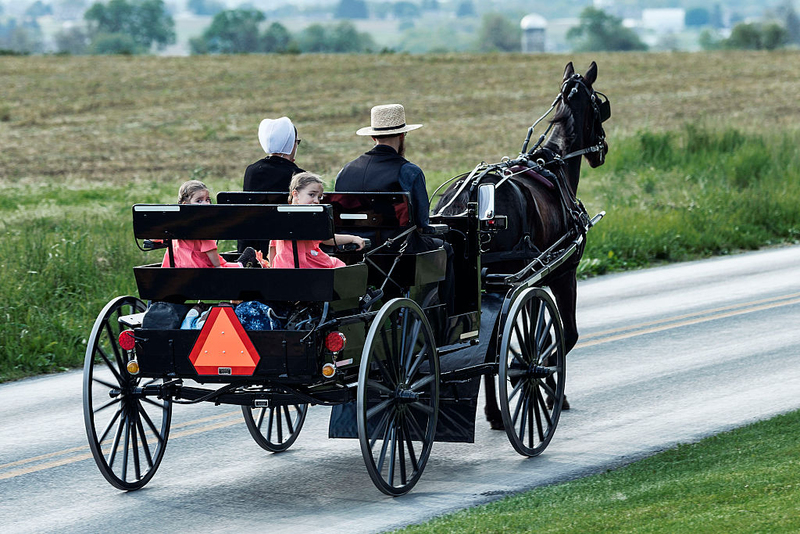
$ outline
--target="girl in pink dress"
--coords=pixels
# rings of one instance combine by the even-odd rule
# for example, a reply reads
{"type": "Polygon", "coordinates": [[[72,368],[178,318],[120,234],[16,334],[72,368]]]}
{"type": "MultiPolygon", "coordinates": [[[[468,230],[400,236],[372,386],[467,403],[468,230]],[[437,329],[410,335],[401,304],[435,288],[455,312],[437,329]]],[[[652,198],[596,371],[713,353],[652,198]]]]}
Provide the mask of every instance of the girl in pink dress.
{"type": "MultiPolygon", "coordinates": [[[[335,234],[332,239],[325,241],[297,241],[298,262],[300,268],[332,268],[346,265],[339,259],[329,256],[319,248],[320,242],[329,245],[341,245],[351,243],[355,243],[360,251],[364,246],[364,240],[359,236],[344,234],[335,234]]],[[[289,203],[297,205],[302,204],[319,204],[323,197],[324,183],[320,177],[310,172],[303,172],[295,175],[290,184],[290,190],[289,203]]],[[[289,240],[274,240],[270,242],[269,254],[270,266],[274,268],[295,268],[293,242],[289,240]]]]}
{"type": "MultiPolygon", "coordinates": [[[[210,268],[215,267],[240,268],[244,266],[261,267],[256,258],[254,249],[249,248],[244,251],[237,262],[228,262],[218,254],[216,240],[176,240],[172,241],[173,252],[175,267],[186,268],[210,268]]],[[[178,204],[211,204],[209,189],[203,182],[196,180],[190,180],[181,185],[178,196],[178,204]]],[[[162,262],[162,267],[170,267],[168,250],[162,262]]]]}

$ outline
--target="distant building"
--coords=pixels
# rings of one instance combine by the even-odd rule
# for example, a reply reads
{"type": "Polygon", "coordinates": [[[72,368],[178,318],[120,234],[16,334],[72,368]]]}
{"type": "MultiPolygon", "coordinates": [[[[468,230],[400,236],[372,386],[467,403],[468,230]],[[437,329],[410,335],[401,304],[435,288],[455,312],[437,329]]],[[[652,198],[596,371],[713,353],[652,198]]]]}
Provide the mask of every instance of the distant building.
{"type": "Polygon", "coordinates": [[[545,35],[547,23],[545,18],[537,14],[529,14],[521,20],[520,25],[522,32],[522,53],[543,53],[545,50],[545,35]]]}
{"type": "Polygon", "coordinates": [[[648,30],[652,30],[659,33],[676,33],[685,30],[685,10],[680,8],[663,8],[657,9],[642,9],[642,27],[648,30]]]}

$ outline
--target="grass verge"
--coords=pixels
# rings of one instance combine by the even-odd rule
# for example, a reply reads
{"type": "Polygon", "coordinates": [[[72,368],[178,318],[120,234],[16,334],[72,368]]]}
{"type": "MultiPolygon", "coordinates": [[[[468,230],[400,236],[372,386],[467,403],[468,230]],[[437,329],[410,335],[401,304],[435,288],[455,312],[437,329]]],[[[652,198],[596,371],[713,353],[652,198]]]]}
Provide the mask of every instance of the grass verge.
{"type": "Polygon", "coordinates": [[[582,533],[621,532],[652,533],[713,533],[800,532],[800,444],[796,438],[800,433],[800,410],[782,416],[707,438],[695,444],[685,444],[619,469],[557,485],[544,487],[397,531],[405,534],[488,533],[513,532],[582,533]]]}

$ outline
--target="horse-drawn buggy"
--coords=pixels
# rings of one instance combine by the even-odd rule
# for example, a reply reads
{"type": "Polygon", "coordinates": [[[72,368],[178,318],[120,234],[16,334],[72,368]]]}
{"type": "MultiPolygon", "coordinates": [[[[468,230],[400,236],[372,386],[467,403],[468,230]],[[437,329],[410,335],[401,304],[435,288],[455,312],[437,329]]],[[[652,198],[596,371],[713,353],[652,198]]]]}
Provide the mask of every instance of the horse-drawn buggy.
{"type": "MultiPolygon", "coordinates": [[[[330,438],[357,438],[371,480],[387,495],[402,495],[417,483],[427,463],[434,441],[473,441],[480,377],[498,378],[501,421],[512,445],[521,455],[537,456],[549,445],[564,405],[566,354],[573,342],[558,309],[573,296],[556,289],[565,277],[572,280],[588,229],[603,215],[589,219],[569,181],[569,145],[558,151],[541,141],[528,151],[526,143],[517,159],[482,165],[454,180],[441,199],[426,230],[415,227],[407,193],[330,193],[320,205],[286,205],[286,193],[220,192],[215,205],[135,204],[132,224],[137,242],[212,239],[330,240],[336,232],[368,235],[372,246],[363,251],[333,251],[346,265],[329,269],[212,269],[162,267],[160,262],[133,268],[140,296],[113,298],[100,313],[89,336],[84,369],[84,416],[89,445],[101,473],[115,487],[126,490],[140,489],[152,478],[162,460],[169,434],[173,404],[208,402],[240,406],[248,429],[255,442],[269,452],[284,452],[298,439],[310,405],[331,405],[330,438]],[[550,229],[532,231],[520,217],[519,191],[521,180],[541,180],[529,186],[540,213],[547,199],[563,212],[550,229]],[[444,248],[409,253],[408,238],[421,231],[441,237],[453,248],[452,282],[457,289],[450,303],[438,291],[448,271],[444,248]],[[180,319],[193,302],[204,302],[204,322],[200,328],[180,328],[180,319]],[[256,303],[264,321],[243,320],[238,303],[256,303]],[[543,286],[554,288],[555,301],[543,286]]],[[[591,87],[597,68],[591,67],[585,79],[568,71],[559,98],[574,135],[561,139],[589,155],[606,153],[601,127],[605,106],[591,87]]]]}

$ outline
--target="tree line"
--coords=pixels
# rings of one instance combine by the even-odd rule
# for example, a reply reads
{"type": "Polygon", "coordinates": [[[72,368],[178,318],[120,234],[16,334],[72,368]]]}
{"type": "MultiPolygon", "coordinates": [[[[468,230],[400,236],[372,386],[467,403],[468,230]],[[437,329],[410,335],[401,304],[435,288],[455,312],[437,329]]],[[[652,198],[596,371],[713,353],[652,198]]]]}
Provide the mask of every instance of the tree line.
{"type": "MultiPolygon", "coordinates": [[[[370,33],[359,32],[350,19],[393,17],[401,21],[401,26],[429,11],[440,10],[438,0],[422,0],[418,3],[404,0],[368,3],[364,0],[339,0],[333,15],[340,21],[330,24],[313,24],[294,34],[278,21],[267,24],[265,13],[253,8],[226,9],[222,0],[189,0],[187,6],[197,14],[213,16],[211,23],[200,36],[189,41],[192,54],[277,53],[363,53],[392,51],[379,48],[370,33]]],[[[176,41],[175,23],[163,0],[108,0],[108,2],[95,1],[83,14],[85,25],[61,30],[55,37],[55,46],[60,53],[79,54],[141,54],[163,49],[176,41]]],[[[739,22],[728,35],[721,32],[722,21],[719,11],[696,8],[686,11],[686,26],[705,27],[698,40],[703,49],[773,49],[800,44],[800,21],[790,0],[785,1],[768,12],[763,22],[739,22]]],[[[575,51],[628,51],[649,49],[637,33],[624,25],[622,19],[592,6],[582,9],[577,25],[568,30],[567,40],[575,51]]],[[[52,14],[52,7],[40,0],[28,7],[21,21],[0,18],[0,53],[40,53],[44,51],[37,17],[52,14]]],[[[480,20],[471,49],[480,52],[514,52],[520,50],[521,32],[517,21],[499,13],[486,13],[480,20]]],[[[476,16],[473,0],[457,2],[456,16],[476,16]]],[[[84,0],[63,0],[61,8],[68,4],[83,5],[84,0]]]]}

